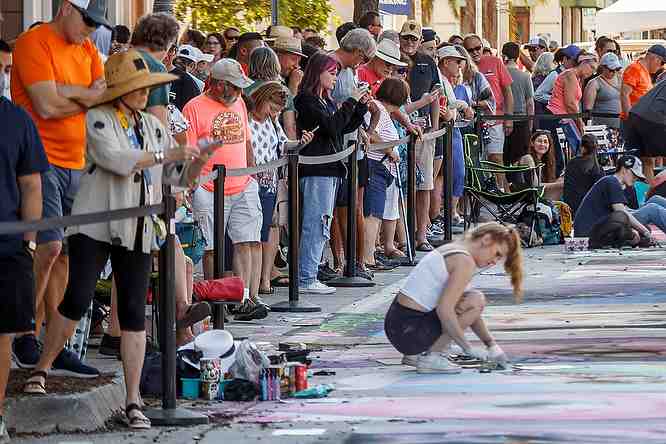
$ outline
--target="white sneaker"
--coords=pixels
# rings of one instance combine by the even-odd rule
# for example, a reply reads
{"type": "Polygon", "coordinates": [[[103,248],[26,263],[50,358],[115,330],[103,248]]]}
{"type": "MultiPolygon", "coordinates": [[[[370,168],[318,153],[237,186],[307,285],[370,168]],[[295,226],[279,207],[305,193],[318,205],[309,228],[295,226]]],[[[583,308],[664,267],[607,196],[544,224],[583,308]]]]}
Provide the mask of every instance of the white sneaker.
{"type": "Polygon", "coordinates": [[[403,355],[401,363],[404,365],[408,366],[417,367],[417,366],[419,355],[403,355]]]}
{"type": "Polygon", "coordinates": [[[336,292],[336,288],[327,286],[319,281],[315,281],[307,286],[299,286],[299,292],[305,294],[332,294],[336,292]]]}
{"type": "Polygon", "coordinates": [[[449,361],[446,355],[439,353],[426,353],[419,356],[417,360],[417,372],[422,373],[433,373],[454,374],[461,373],[461,368],[449,361]]]}

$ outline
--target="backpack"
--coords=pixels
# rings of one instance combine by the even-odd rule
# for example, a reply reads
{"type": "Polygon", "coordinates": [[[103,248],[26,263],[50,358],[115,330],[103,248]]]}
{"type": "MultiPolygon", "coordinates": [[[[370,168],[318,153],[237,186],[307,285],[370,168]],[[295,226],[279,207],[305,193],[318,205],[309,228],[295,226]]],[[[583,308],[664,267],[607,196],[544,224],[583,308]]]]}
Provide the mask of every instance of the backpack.
{"type": "MultiPolygon", "coordinates": [[[[557,245],[563,243],[563,238],[561,230],[561,222],[559,210],[552,202],[545,200],[541,200],[537,207],[535,231],[542,242],[538,242],[539,245],[557,245]]],[[[534,211],[530,207],[525,207],[520,217],[521,222],[529,226],[534,211]]],[[[532,247],[535,243],[530,239],[528,242],[532,247]]]]}

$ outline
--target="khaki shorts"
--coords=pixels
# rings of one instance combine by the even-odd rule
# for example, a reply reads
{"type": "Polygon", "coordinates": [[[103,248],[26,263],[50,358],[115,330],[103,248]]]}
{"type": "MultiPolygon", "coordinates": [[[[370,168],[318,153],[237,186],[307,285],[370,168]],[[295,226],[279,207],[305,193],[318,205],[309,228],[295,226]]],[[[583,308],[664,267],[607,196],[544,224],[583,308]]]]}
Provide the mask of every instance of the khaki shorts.
{"type": "Polygon", "coordinates": [[[424,142],[417,142],[415,146],[416,152],[416,162],[424,177],[423,183],[417,185],[417,191],[428,191],[434,189],[434,156],[436,143],[436,139],[432,139],[424,142]]]}

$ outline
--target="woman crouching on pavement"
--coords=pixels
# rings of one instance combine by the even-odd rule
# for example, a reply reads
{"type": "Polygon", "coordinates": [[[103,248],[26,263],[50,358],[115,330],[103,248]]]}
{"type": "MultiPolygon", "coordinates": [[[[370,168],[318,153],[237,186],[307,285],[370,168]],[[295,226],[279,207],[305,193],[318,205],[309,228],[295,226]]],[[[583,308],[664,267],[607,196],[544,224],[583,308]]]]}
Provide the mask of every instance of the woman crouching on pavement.
{"type": "Polygon", "coordinates": [[[483,293],[471,287],[470,283],[477,270],[496,265],[504,259],[504,268],[510,276],[516,302],[520,302],[522,294],[522,251],[519,234],[516,230],[494,222],[482,225],[467,234],[463,240],[440,247],[423,257],[411,273],[389,309],[385,319],[385,331],[390,342],[398,351],[404,354],[403,364],[415,366],[420,373],[459,373],[462,369],[448,360],[447,353],[452,341],[462,348],[465,354],[481,359],[486,358],[498,362],[506,362],[506,356],[489,332],[482,318],[482,314],[486,303],[483,293]],[[474,349],[465,338],[464,332],[469,326],[487,348],[487,352],[474,349]]]}
{"type": "MultiPolygon", "coordinates": [[[[178,78],[168,74],[151,74],[144,60],[136,50],[111,55],[105,66],[107,89],[96,107],[89,110],[86,117],[87,133],[86,173],[82,176],[80,189],[74,200],[72,215],[159,204],[162,200],[162,182],[187,187],[195,181],[208,156],[200,154],[198,148],[178,146],[158,119],[142,111],[146,105],[150,88],[178,78]]],[[[110,255],[118,292],[118,312],[121,331],[121,351],[127,395],[125,413],[131,429],[147,429],[152,425],[142,412],[139,388],[146,346],[145,321],[145,306],[151,268],[151,251],[157,249],[156,235],[161,221],[157,216],[142,217],[74,227],[67,229],[69,256],[69,284],[57,315],[49,322],[49,331],[40,360],[23,388],[25,393],[46,394],[46,378],[53,362],[91,303],[98,278],[110,255]]]]}

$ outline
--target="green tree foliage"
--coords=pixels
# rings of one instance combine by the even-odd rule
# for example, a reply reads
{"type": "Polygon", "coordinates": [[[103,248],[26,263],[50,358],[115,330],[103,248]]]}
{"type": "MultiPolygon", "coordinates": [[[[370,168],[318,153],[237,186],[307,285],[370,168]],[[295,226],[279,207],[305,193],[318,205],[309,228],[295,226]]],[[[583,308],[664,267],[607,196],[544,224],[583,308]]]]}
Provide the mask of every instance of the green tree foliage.
{"type": "MultiPolygon", "coordinates": [[[[238,0],[234,2],[215,0],[177,0],[175,7],[176,17],[180,20],[188,19],[188,13],[192,14],[192,25],[203,32],[221,31],[228,26],[238,27],[241,31],[256,31],[256,24],[270,18],[271,14],[271,0],[238,0]]],[[[288,26],[299,26],[303,28],[311,28],[322,31],[326,29],[329,17],[333,9],[327,0],[280,0],[279,5],[279,23],[288,26]]]]}

